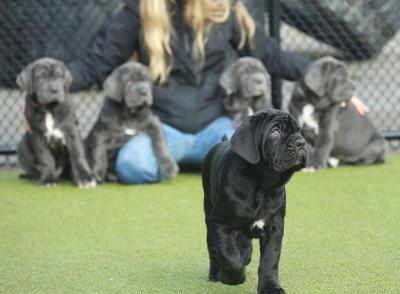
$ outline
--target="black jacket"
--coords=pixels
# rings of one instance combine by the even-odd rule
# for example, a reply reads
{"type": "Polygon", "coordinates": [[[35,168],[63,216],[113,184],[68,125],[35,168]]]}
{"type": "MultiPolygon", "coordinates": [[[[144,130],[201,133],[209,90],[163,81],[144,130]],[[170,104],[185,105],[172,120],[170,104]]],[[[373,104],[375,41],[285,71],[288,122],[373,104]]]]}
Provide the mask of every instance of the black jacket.
{"type": "MultiPolygon", "coordinates": [[[[246,47],[241,50],[237,50],[240,39],[239,27],[233,11],[228,21],[222,24],[215,25],[209,35],[205,47],[206,55],[204,67],[200,77],[196,75],[195,64],[191,54],[191,49],[193,37],[191,30],[184,21],[180,7],[172,7],[172,21],[176,35],[171,44],[174,56],[171,73],[165,86],[154,86],[154,102],[153,109],[162,121],[184,132],[196,133],[218,117],[225,114],[221,100],[223,93],[218,83],[219,78],[228,61],[229,50],[236,50],[239,56],[252,56],[260,59],[264,64],[271,75],[275,75],[283,79],[296,80],[300,78],[309,61],[280,50],[278,43],[273,39],[266,36],[262,28],[257,27],[253,48],[246,47]]],[[[100,85],[111,71],[118,66],[127,61],[134,51],[138,52],[139,61],[148,65],[148,57],[145,49],[143,33],[139,18],[139,0],[125,0],[124,5],[100,32],[83,58],[76,62],[69,65],[74,78],[72,91],[85,89],[95,84],[100,85]]],[[[176,0],[177,6],[183,5],[184,0],[176,0]]]]}

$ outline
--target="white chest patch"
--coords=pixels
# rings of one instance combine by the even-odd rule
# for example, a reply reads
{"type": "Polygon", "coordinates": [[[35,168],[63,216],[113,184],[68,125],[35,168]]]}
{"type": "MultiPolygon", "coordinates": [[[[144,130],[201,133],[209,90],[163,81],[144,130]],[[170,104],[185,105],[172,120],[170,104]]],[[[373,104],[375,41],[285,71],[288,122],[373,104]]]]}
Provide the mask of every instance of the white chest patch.
{"type": "Polygon", "coordinates": [[[256,221],[252,224],[252,228],[254,228],[252,229],[257,228],[261,230],[264,229],[265,224],[264,220],[261,219],[256,221]]]}
{"type": "Polygon", "coordinates": [[[298,121],[301,127],[302,127],[305,125],[313,129],[316,134],[320,133],[319,132],[319,126],[317,121],[315,118],[314,113],[315,109],[311,104],[307,104],[303,107],[301,115],[299,116],[298,121]]]}
{"type": "Polygon", "coordinates": [[[248,115],[250,116],[254,114],[254,112],[252,108],[250,107],[248,107],[248,115]]]}
{"type": "Polygon", "coordinates": [[[63,133],[60,129],[56,128],[55,127],[55,123],[53,115],[49,112],[46,112],[45,117],[45,123],[46,129],[45,138],[49,141],[56,140],[60,140],[63,145],[66,145],[65,137],[63,133]]]}
{"type": "Polygon", "coordinates": [[[125,135],[132,136],[136,134],[138,132],[134,129],[125,129],[124,131],[125,135]]]}

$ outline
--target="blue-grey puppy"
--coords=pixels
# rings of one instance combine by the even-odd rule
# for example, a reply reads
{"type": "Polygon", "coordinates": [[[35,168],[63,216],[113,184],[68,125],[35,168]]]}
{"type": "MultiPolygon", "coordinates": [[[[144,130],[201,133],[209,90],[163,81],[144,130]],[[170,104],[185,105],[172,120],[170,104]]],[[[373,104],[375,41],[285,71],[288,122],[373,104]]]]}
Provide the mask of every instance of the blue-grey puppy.
{"type": "Polygon", "coordinates": [[[43,185],[51,186],[56,184],[62,175],[72,176],[73,181],[81,188],[95,187],[95,183],[92,173],[86,160],[83,143],[79,131],[74,109],[67,96],[69,87],[72,81],[72,76],[63,63],[51,58],[42,58],[26,66],[17,77],[17,83],[20,89],[27,92],[26,97],[24,114],[27,125],[27,131],[18,145],[17,152],[19,161],[25,172],[26,177],[37,181],[43,185]]]}
{"type": "Polygon", "coordinates": [[[295,85],[289,105],[289,111],[300,123],[303,135],[313,150],[309,166],[306,171],[312,171],[324,169],[328,165],[335,167],[340,163],[345,164],[371,164],[384,162],[386,151],[386,143],[382,135],[372,123],[368,116],[359,114],[350,101],[355,89],[354,85],[349,78],[348,69],[344,63],[331,57],[325,57],[313,62],[306,71],[304,78],[295,85]]]}
{"type": "Polygon", "coordinates": [[[147,66],[136,62],[128,62],[115,69],[105,81],[103,86],[106,97],[101,111],[97,120],[85,141],[89,162],[93,170],[97,182],[101,183],[107,180],[116,182],[117,178],[114,168],[117,154],[120,148],[133,136],[139,132],[145,132],[150,136],[158,161],[162,176],[171,179],[175,177],[179,168],[167,149],[161,122],[159,118],[152,113],[151,106],[153,102],[152,87],[147,66]]]}

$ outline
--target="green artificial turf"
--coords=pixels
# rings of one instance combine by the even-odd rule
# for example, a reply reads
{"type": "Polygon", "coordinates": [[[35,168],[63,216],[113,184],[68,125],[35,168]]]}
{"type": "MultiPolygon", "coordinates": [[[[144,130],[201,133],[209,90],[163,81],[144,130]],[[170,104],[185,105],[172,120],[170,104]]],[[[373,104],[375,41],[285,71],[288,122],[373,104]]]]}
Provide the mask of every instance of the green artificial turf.
{"type": "MultiPolygon", "coordinates": [[[[165,293],[212,294],[234,293],[239,294],[256,293],[257,281],[258,249],[253,255],[253,261],[247,269],[247,281],[238,287],[207,282],[208,264],[202,206],[202,188],[199,174],[182,174],[171,182],[149,185],[126,186],[117,184],[108,184],[92,190],[80,190],[67,182],[55,188],[44,188],[17,178],[18,171],[0,171],[0,293],[165,293]]],[[[365,167],[343,167],[314,174],[297,173],[287,186],[287,209],[285,233],[280,268],[281,284],[289,294],[330,293],[400,293],[400,193],[399,189],[400,169],[400,155],[391,155],[385,165],[365,167]]]]}

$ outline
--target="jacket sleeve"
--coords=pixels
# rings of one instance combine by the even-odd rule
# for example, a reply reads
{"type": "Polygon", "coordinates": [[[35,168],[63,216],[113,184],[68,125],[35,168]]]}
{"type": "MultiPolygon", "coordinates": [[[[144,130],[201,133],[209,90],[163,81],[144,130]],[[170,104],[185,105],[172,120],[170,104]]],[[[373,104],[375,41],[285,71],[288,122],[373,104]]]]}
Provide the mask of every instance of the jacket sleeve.
{"type": "MultiPolygon", "coordinates": [[[[295,54],[287,52],[281,49],[279,43],[273,38],[267,36],[262,28],[257,24],[252,47],[248,46],[248,42],[242,49],[237,49],[240,56],[251,56],[261,60],[269,73],[274,76],[288,80],[295,81],[302,77],[305,70],[312,61],[295,54]]],[[[238,48],[240,37],[239,25],[236,17],[233,17],[233,33],[232,40],[234,48],[238,48]]]]}
{"type": "Polygon", "coordinates": [[[94,85],[101,85],[107,76],[117,67],[128,60],[138,46],[139,30],[138,0],[125,0],[124,6],[116,13],[112,17],[98,33],[82,58],[67,65],[71,72],[73,77],[73,82],[71,86],[71,91],[77,91],[87,89],[94,85]]]}

